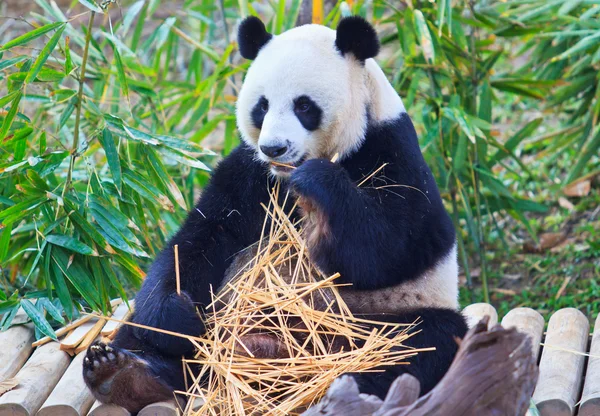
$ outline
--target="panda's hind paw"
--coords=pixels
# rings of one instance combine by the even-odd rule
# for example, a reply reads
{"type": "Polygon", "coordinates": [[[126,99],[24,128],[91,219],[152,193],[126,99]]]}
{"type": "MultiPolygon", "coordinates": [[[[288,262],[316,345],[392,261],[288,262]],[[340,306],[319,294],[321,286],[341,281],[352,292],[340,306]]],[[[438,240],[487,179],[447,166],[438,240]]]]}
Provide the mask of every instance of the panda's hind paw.
{"type": "Polygon", "coordinates": [[[83,361],[83,374],[85,382],[92,390],[97,389],[100,394],[108,394],[110,391],[102,391],[110,388],[110,382],[116,373],[123,368],[128,366],[131,361],[135,359],[130,353],[117,347],[113,347],[102,342],[97,341],[90,346],[83,361]]]}

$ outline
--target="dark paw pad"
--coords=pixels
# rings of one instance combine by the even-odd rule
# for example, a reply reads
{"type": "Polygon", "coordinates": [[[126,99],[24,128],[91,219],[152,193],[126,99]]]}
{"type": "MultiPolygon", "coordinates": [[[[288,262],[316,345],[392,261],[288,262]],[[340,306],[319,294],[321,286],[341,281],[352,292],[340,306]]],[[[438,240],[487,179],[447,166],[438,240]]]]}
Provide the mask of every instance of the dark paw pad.
{"type": "Polygon", "coordinates": [[[88,349],[83,362],[83,373],[85,382],[93,389],[97,389],[100,394],[107,394],[110,392],[110,383],[118,371],[127,366],[133,358],[127,351],[99,342],[94,342],[88,349]]]}

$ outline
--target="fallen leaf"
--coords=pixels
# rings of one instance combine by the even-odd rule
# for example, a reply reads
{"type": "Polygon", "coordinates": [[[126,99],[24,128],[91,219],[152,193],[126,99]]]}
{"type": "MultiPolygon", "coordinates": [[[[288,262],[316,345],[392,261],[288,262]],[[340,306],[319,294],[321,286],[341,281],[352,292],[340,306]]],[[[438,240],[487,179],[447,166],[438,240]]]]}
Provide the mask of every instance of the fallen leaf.
{"type": "Polygon", "coordinates": [[[571,197],[579,197],[586,196],[589,194],[591,187],[591,180],[589,179],[582,180],[576,181],[569,184],[563,189],[564,195],[571,197]]]}
{"type": "Polygon", "coordinates": [[[511,296],[515,296],[516,294],[517,293],[513,290],[500,288],[493,288],[492,291],[493,292],[511,296]]]}
{"type": "Polygon", "coordinates": [[[560,207],[561,207],[570,211],[573,211],[575,208],[575,206],[567,199],[563,197],[560,197],[558,201],[560,207]]]}
{"type": "Polygon", "coordinates": [[[13,389],[18,386],[19,382],[16,378],[11,378],[0,382],[0,396],[1,396],[5,393],[13,389]]]}
{"type": "Polygon", "coordinates": [[[550,249],[550,252],[554,253],[558,253],[560,252],[566,247],[570,245],[575,243],[577,240],[577,238],[571,237],[566,239],[559,244],[550,249]]]}
{"type": "Polygon", "coordinates": [[[555,233],[544,233],[540,236],[539,240],[539,244],[535,244],[533,241],[529,241],[525,242],[524,246],[524,250],[529,253],[542,253],[560,244],[567,238],[567,234],[564,232],[557,232],[555,233]]]}

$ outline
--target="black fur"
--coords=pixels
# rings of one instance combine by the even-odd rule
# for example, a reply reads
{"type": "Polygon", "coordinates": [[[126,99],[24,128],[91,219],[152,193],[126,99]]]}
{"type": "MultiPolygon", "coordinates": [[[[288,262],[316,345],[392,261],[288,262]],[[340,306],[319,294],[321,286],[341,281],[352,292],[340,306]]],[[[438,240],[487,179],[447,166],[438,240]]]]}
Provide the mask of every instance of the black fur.
{"type": "Polygon", "coordinates": [[[351,283],[357,289],[374,289],[390,286],[416,278],[447,255],[455,243],[455,233],[453,225],[443,205],[435,180],[420,151],[416,133],[409,117],[404,113],[398,120],[369,128],[363,145],[357,153],[339,164],[323,159],[308,160],[296,169],[291,176],[291,184],[296,192],[315,201],[325,212],[334,238],[321,240],[311,257],[326,274],[340,272],[342,282],[351,283]],[[360,188],[355,185],[387,162],[383,170],[360,188]]]}
{"type": "MultiPolygon", "coordinates": [[[[312,259],[327,273],[340,271],[343,281],[353,283],[357,289],[371,289],[391,286],[415,278],[441,260],[452,248],[455,236],[452,223],[444,208],[433,177],[420,152],[415,130],[409,117],[403,113],[396,121],[369,126],[363,146],[339,165],[320,159],[306,161],[292,173],[289,183],[295,192],[310,199],[327,214],[332,238],[323,240],[311,252],[312,259]],[[385,168],[360,187],[356,185],[385,163],[385,168]]],[[[254,150],[243,143],[219,164],[195,209],[155,261],[137,297],[133,322],[191,335],[203,334],[203,326],[194,309],[210,304],[210,290],[217,290],[236,253],[259,240],[265,213],[260,203],[268,203],[268,189],[274,184],[268,173],[268,166],[256,159],[254,150]],[[175,273],[173,247],[179,245],[179,264],[183,294],[179,297],[175,292],[175,273]]],[[[401,373],[410,372],[420,380],[423,392],[430,390],[446,371],[456,350],[455,338],[464,336],[466,327],[463,317],[455,311],[428,308],[397,315],[387,315],[380,317],[392,322],[411,323],[418,316],[423,317],[422,332],[406,343],[414,347],[437,346],[438,351],[418,354],[410,366],[392,367],[382,375],[367,374],[356,376],[363,391],[383,396],[394,378],[401,373]]],[[[125,326],[110,346],[133,351],[148,362],[150,371],[174,389],[183,389],[183,381],[180,356],[192,354],[194,348],[187,340],[137,328],[125,326]]]]}
{"type": "Polygon", "coordinates": [[[249,16],[241,22],[238,31],[238,42],[240,53],[245,59],[254,60],[263,46],[269,42],[272,37],[271,33],[268,33],[262,21],[258,18],[254,16],[249,16]]]}
{"type": "Polygon", "coordinates": [[[264,121],[264,119],[267,113],[269,108],[269,104],[267,99],[262,95],[251,111],[251,117],[253,124],[256,128],[260,130],[264,121]]]}
{"type": "Polygon", "coordinates": [[[337,28],[335,45],[342,55],[351,53],[359,60],[364,62],[367,59],[375,57],[379,52],[380,44],[375,30],[366,20],[359,16],[351,16],[342,18],[337,28]]]}
{"type": "Polygon", "coordinates": [[[311,98],[305,95],[302,95],[294,100],[294,112],[304,128],[309,131],[313,131],[319,128],[321,124],[322,116],[323,111],[311,98]]]}

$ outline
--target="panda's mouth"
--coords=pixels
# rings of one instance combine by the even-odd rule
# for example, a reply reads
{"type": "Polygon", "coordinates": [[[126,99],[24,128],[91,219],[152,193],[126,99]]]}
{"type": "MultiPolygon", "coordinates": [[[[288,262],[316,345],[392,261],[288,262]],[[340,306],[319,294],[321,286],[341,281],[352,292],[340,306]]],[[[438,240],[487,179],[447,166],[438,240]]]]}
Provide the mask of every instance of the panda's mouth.
{"type": "Polygon", "coordinates": [[[288,176],[295,169],[299,166],[306,160],[306,156],[304,156],[298,160],[294,162],[289,162],[283,163],[285,162],[269,161],[272,173],[276,175],[288,176]]]}

